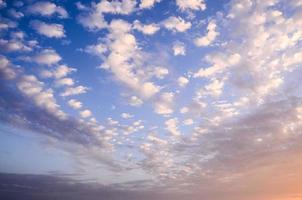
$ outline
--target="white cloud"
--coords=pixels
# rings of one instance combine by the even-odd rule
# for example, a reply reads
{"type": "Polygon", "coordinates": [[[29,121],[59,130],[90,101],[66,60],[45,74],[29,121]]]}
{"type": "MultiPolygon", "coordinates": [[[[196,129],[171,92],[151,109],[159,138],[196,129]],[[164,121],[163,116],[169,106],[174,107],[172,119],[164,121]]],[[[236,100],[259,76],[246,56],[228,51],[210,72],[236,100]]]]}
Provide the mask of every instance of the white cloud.
{"type": "Polygon", "coordinates": [[[182,55],[184,55],[182,56],[186,55],[186,48],[184,44],[182,43],[178,43],[180,42],[176,43],[175,43],[172,48],[173,50],[173,52],[175,56],[182,55]]]}
{"type": "Polygon", "coordinates": [[[32,51],[32,48],[29,46],[23,43],[24,42],[18,39],[16,39],[8,40],[0,39],[0,49],[1,49],[0,51],[9,52],[13,52],[22,51],[26,52],[27,51],[32,51]]]}
{"type": "Polygon", "coordinates": [[[165,92],[167,93],[162,93],[159,98],[155,101],[154,106],[154,112],[158,114],[165,115],[173,113],[174,94],[171,92],[165,92]]]}
{"type": "Polygon", "coordinates": [[[61,96],[65,97],[66,96],[70,96],[82,94],[87,92],[88,88],[83,86],[79,86],[75,87],[70,87],[66,88],[64,92],[60,94],[62,95],[61,96]]]}
{"type": "Polygon", "coordinates": [[[180,76],[182,77],[179,77],[177,81],[179,86],[181,87],[185,87],[189,82],[189,81],[186,77],[180,76]]]}
{"type": "Polygon", "coordinates": [[[224,85],[224,80],[213,79],[210,83],[204,86],[205,87],[201,89],[201,90],[197,92],[198,96],[203,97],[201,96],[208,95],[215,97],[219,97],[222,94],[224,85]]]}
{"type": "Polygon", "coordinates": [[[241,56],[237,53],[229,55],[217,54],[207,55],[205,60],[209,63],[213,64],[212,65],[211,67],[207,68],[202,68],[196,73],[194,73],[194,78],[201,77],[205,77],[209,78],[214,77],[218,74],[220,74],[224,72],[228,67],[233,67],[239,64],[240,64],[241,58],[241,56]]]}
{"type": "Polygon", "coordinates": [[[50,38],[60,38],[65,37],[65,31],[63,25],[59,24],[55,24],[55,23],[48,24],[44,22],[36,20],[35,20],[31,22],[31,25],[35,31],[36,31],[40,34],[50,38]]]}
{"type": "Polygon", "coordinates": [[[113,0],[111,1],[101,1],[96,5],[96,9],[100,12],[103,13],[122,14],[126,15],[131,13],[134,11],[136,4],[136,0],[125,0],[121,1],[117,0],[113,0]]]}
{"type": "Polygon", "coordinates": [[[74,109],[78,109],[82,108],[82,102],[79,101],[75,99],[71,99],[68,101],[68,105],[74,109]]]}
{"type": "Polygon", "coordinates": [[[155,3],[158,3],[162,0],[141,0],[141,4],[140,2],[139,7],[141,9],[149,9],[153,7],[155,3]]]}
{"type": "Polygon", "coordinates": [[[142,105],[143,103],[143,101],[139,98],[135,96],[131,96],[129,103],[132,107],[133,106],[137,107],[142,105]]]}
{"type": "Polygon", "coordinates": [[[169,74],[169,70],[167,68],[161,67],[155,67],[153,68],[152,69],[152,73],[151,71],[152,75],[154,75],[156,78],[161,79],[162,79],[169,74]]]}
{"type": "Polygon", "coordinates": [[[122,118],[127,119],[132,118],[134,116],[128,113],[122,113],[121,116],[122,118]]]}
{"type": "Polygon", "coordinates": [[[113,74],[115,79],[122,83],[134,92],[138,94],[142,98],[148,99],[159,91],[161,88],[150,81],[146,81],[151,77],[148,77],[147,71],[143,70],[142,64],[145,60],[142,60],[142,53],[137,44],[136,39],[134,35],[130,33],[131,29],[131,25],[125,21],[121,20],[113,20],[110,25],[108,39],[105,45],[107,45],[107,48],[111,50],[108,55],[103,55],[105,58],[101,68],[111,71],[113,74]]]}
{"type": "Polygon", "coordinates": [[[213,43],[216,38],[219,34],[220,33],[216,31],[216,27],[217,27],[216,23],[213,19],[212,21],[210,21],[207,27],[207,34],[205,36],[198,38],[196,38],[194,42],[196,44],[194,45],[201,46],[208,46],[213,43]]]}
{"type": "Polygon", "coordinates": [[[188,10],[205,10],[206,8],[206,2],[205,4],[204,0],[176,0],[176,3],[179,8],[183,11],[188,10]]]}
{"type": "Polygon", "coordinates": [[[42,15],[43,16],[49,16],[47,17],[54,15],[54,14],[58,14],[60,18],[67,18],[68,16],[68,14],[66,10],[62,7],[50,2],[44,1],[40,2],[37,2],[32,5],[30,5],[27,9],[29,13],[42,15]]]}
{"type": "Polygon", "coordinates": [[[148,35],[152,35],[156,33],[160,29],[159,25],[158,25],[154,23],[147,24],[143,24],[137,20],[135,20],[133,24],[133,28],[143,33],[144,34],[148,35]]]}
{"type": "Polygon", "coordinates": [[[33,60],[37,63],[42,65],[46,65],[50,66],[55,64],[59,62],[62,59],[60,55],[57,54],[55,50],[51,49],[45,49],[33,57],[33,60]]]}
{"type": "Polygon", "coordinates": [[[100,1],[100,2],[96,4],[92,4],[91,8],[88,8],[80,4],[77,4],[78,8],[79,8],[84,11],[78,18],[78,21],[85,27],[92,31],[99,30],[104,28],[108,28],[108,25],[104,18],[104,13],[119,14],[127,15],[128,14],[132,13],[135,9],[136,4],[136,0],[125,0],[121,1],[117,0],[112,0],[114,1],[100,1]]]}
{"type": "Polygon", "coordinates": [[[87,118],[91,116],[92,114],[90,110],[86,109],[87,110],[84,110],[80,112],[80,116],[83,118],[87,118]]]}
{"type": "Polygon", "coordinates": [[[59,87],[62,86],[70,86],[74,85],[74,82],[72,78],[61,78],[63,79],[58,79],[55,81],[55,85],[59,87]]]}
{"type": "Polygon", "coordinates": [[[190,118],[183,121],[184,126],[185,125],[188,126],[193,124],[194,123],[193,119],[190,118]]]}
{"type": "Polygon", "coordinates": [[[44,89],[44,83],[38,80],[35,76],[31,75],[23,75],[17,84],[18,89],[25,95],[34,100],[35,104],[40,107],[45,109],[49,112],[61,119],[65,119],[66,118],[66,114],[62,111],[61,112],[60,107],[56,102],[53,92],[51,89],[44,89]]]}
{"type": "Polygon", "coordinates": [[[16,77],[16,73],[14,69],[12,67],[10,62],[5,56],[1,55],[0,56],[0,77],[6,79],[14,79],[16,77]]]}
{"type": "Polygon", "coordinates": [[[189,112],[189,108],[187,107],[183,107],[180,109],[180,113],[184,114],[189,112]]]}
{"type": "Polygon", "coordinates": [[[163,23],[164,27],[175,32],[184,32],[189,29],[191,28],[191,22],[187,22],[183,19],[180,17],[179,17],[172,16],[167,19],[163,21],[163,23]]]}
{"type": "Polygon", "coordinates": [[[58,78],[62,78],[75,71],[76,71],[76,69],[68,67],[69,66],[64,65],[60,65],[60,67],[59,65],[53,73],[53,76],[58,79],[58,78]]]}
{"type": "Polygon", "coordinates": [[[165,129],[173,136],[180,136],[181,134],[178,128],[178,123],[179,123],[177,118],[172,118],[166,121],[165,122],[166,127],[165,129]]]}

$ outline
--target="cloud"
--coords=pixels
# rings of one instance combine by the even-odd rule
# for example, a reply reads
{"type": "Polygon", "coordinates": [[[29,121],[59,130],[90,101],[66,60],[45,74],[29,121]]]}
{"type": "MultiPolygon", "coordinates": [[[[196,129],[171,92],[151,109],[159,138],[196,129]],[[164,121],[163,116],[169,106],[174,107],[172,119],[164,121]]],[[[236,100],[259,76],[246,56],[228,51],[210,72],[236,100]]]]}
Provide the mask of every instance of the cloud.
{"type": "Polygon", "coordinates": [[[57,54],[55,50],[51,49],[45,49],[40,52],[33,57],[33,61],[37,63],[38,64],[51,66],[58,63],[61,59],[62,59],[60,55],[57,54]]]}
{"type": "Polygon", "coordinates": [[[173,52],[175,56],[182,55],[182,56],[186,55],[186,49],[184,44],[182,43],[175,43],[172,48],[173,50],[173,52]]]}
{"type": "Polygon", "coordinates": [[[219,36],[219,32],[216,31],[216,28],[217,26],[215,21],[210,21],[208,24],[207,29],[207,33],[206,35],[202,37],[196,38],[194,42],[196,46],[208,46],[213,43],[217,36],[219,36]]]}
{"type": "Polygon", "coordinates": [[[74,99],[70,99],[68,102],[68,105],[74,109],[78,109],[82,108],[82,102],[79,101],[74,99]]]}
{"type": "Polygon", "coordinates": [[[15,78],[16,77],[16,73],[14,69],[12,69],[12,66],[10,62],[5,56],[1,55],[0,56],[0,78],[6,79],[10,80],[15,78]]]}
{"type": "Polygon", "coordinates": [[[99,134],[100,130],[97,128],[98,124],[90,124],[78,121],[78,120],[68,116],[61,108],[57,102],[53,90],[46,87],[46,84],[41,81],[35,76],[26,74],[19,68],[14,67],[5,57],[1,57],[0,63],[1,68],[0,69],[1,76],[0,77],[2,94],[0,98],[0,110],[1,108],[0,119],[1,123],[7,124],[14,127],[28,130],[67,142],[77,144],[105,144],[106,142],[103,143],[101,138],[98,138],[92,134],[99,134]]]}
{"type": "Polygon", "coordinates": [[[189,80],[185,77],[182,76],[178,78],[177,81],[179,86],[181,87],[185,87],[189,82],[189,80]]]}
{"type": "Polygon", "coordinates": [[[78,4],[77,3],[78,7],[82,8],[83,12],[78,16],[78,20],[80,24],[87,28],[91,31],[102,30],[100,29],[108,28],[108,24],[105,20],[104,18],[104,14],[109,13],[114,14],[118,14],[127,15],[132,13],[135,9],[136,5],[136,1],[134,0],[126,0],[122,1],[114,0],[112,1],[100,1],[100,2],[96,4],[92,4],[92,6],[88,8],[82,5],[78,4]]]}
{"type": "Polygon", "coordinates": [[[86,93],[88,90],[88,88],[83,86],[77,86],[75,87],[70,87],[66,88],[64,92],[61,93],[61,96],[65,97],[70,96],[82,94],[86,93]]]}
{"type": "Polygon", "coordinates": [[[172,136],[180,136],[181,133],[180,132],[178,128],[178,119],[176,118],[172,118],[170,119],[165,121],[166,129],[172,136]]]}
{"type": "Polygon", "coordinates": [[[23,52],[21,51],[25,52],[32,51],[32,48],[29,46],[28,46],[25,44],[20,40],[15,39],[9,40],[0,39],[0,45],[1,51],[6,52],[19,52],[17,51],[23,52]]]}
{"type": "Polygon", "coordinates": [[[141,4],[140,2],[139,7],[141,9],[149,9],[153,7],[155,3],[158,3],[162,0],[141,0],[141,4]]]}
{"type": "Polygon", "coordinates": [[[137,20],[135,20],[133,24],[133,28],[143,33],[144,34],[148,35],[152,35],[156,33],[160,28],[157,24],[153,23],[149,24],[143,24],[137,20]]]}
{"type": "Polygon", "coordinates": [[[186,30],[190,29],[192,24],[190,23],[192,22],[186,22],[185,20],[180,17],[179,17],[172,16],[167,19],[163,21],[163,24],[166,29],[176,32],[185,32],[186,30]]]}
{"type": "Polygon", "coordinates": [[[154,76],[159,79],[162,79],[169,74],[169,70],[167,68],[161,67],[152,67],[151,72],[149,72],[153,75],[151,76],[154,76]]]}
{"type": "Polygon", "coordinates": [[[91,116],[92,115],[91,111],[86,109],[87,110],[84,110],[80,112],[80,116],[83,118],[87,118],[91,116]]]}
{"type": "Polygon", "coordinates": [[[37,2],[27,7],[27,11],[32,14],[40,15],[49,17],[50,16],[54,15],[55,14],[59,14],[57,15],[61,18],[67,18],[68,16],[68,14],[66,10],[62,7],[50,2],[46,1],[41,1],[43,2],[37,2]]]}
{"type": "Polygon", "coordinates": [[[122,113],[121,116],[122,118],[127,119],[132,118],[134,116],[128,113],[122,113]]]}
{"type": "Polygon", "coordinates": [[[44,22],[36,20],[32,21],[31,20],[31,24],[32,28],[40,34],[50,38],[60,38],[65,37],[65,31],[63,25],[59,24],[55,24],[55,23],[48,24],[44,22]]]}
{"type": "Polygon", "coordinates": [[[190,118],[183,121],[184,126],[185,125],[188,126],[193,124],[194,123],[193,119],[190,118]]]}
{"type": "Polygon", "coordinates": [[[64,65],[60,65],[54,70],[45,70],[45,69],[41,71],[40,76],[43,78],[52,78],[59,79],[64,77],[71,73],[76,71],[76,69],[68,67],[69,66],[64,65]]]}
{"type": "Polygon", "coordinates": [[[143,103],[143,101],[142,100],[135,96],[131,96],[129,102],[130,105],[132,106],[136,106],[137,107],[142,105],[143,103]]]}
{"type": "Polygon", "coordinates": [[[176,0],[176,3],[179,8],[183,11],[188,10],[205,10],[206,8],[206,2],[205,4],[204,0],[176,0]]]}
{"type": "Polygon", "coordinates": [[[55,81],[55,85],[59,87],[62,86],[70,86],[74,85],[74,80],[70,78],[61,78],[63,79],[58,79],[55,81]]]}
{"type": "Polygon", "coordinates": [[[142,98],[147,99],[155,95],[161,88],[154,83],[148,80],[148,76],[147,72],[143,70],[142,65],[144,61],[142,57],[142,53],[139,48],[136,39],[134,35],[130,33],[131,29],[131,25],[125,21],[121,20],[113,20],[110,24],[108,39],[105,44],[107,49],[110,49],[111,51],[104,55],[99,55],[105,57],[104,62],[101,66],[101,68],[110,71],[114,76],[116,80],[122,83],[142,98]]]}
{"type": "Polygon", "coordinates": [[[33,99],[37,106],[47,110],[47,111],[60,119],[65,119],[66,115],[63,111],[58,108],[61,107],[57,104],[52,90],[50,89],[45,90],[43,87],[44,86],[43,82],[39,81],[35,76],[31,75],[24,75],[22,76],[21,76],[20,80],[17,84],[17,88],[25,95],[30,98],[33,99]]]}
{"type": "Polygon", "coordinates": [[[158,114],[165,115],[170,114],[174,112],[173,109],[173,104],[175,100],[174,99],[174,94],[171,92],[165,92],[167,93],[162,93],[159,98],[155,101],[154,106],[154,112],[158,114]]]}

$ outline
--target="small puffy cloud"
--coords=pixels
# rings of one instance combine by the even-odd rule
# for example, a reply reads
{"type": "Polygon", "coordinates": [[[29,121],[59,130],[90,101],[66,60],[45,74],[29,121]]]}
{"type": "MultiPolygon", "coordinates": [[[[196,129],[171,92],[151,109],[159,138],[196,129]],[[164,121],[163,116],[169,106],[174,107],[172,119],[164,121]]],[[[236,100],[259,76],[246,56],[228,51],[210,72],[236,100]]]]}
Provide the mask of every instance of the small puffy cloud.
{"type": "Polygon", "coordinates": [[[90,110],[86,109],[87,110],[84,110],[80,112],[80,116],[83,118],[87,118],[91,116],[92,114],[90,110]]]}
{"type": "Polygon", "coordinates": [[[140,94],[141,94],[141,96],[147,99],[153,96],[160,91],[160,87],[156,85],[152,82],[146,82],[138,89],[140,94]]]}
{"type": "Polygon", "coordinates": [[[99,30],[107,27],[107,24],[105,20],[103,15],[102,14],[97,12],[98,11],[90,11],[92,12],[88,12],[82,13],[82,14],[78,16],[78,22],[84,27],[91,31],[99,30]]]}
{"type": "Polygon", "coordinates": [[[40,34],[50,38],[60,38],[65,37],[65,31],[63,25],[59,24],[52,23],[48,24],[44,22],[36,20],[35,20],[31,22],[31,24],[32,28],[40,34]]]}
{"type": "Polygon", "coordinates": [[[146,35],[152,35],[156,33],[160,28],[157,24],[153,23],[149,24],[143,24],[137,20],[133,22],[133,28],[141,32],[146,35]]]}
{"type": "Polygon", "coordinates": [[[141,0],[140,5],[139,3],[139,8],[142,9],[149,9],[153,7],[155,3],[158,3],[162,0],[141,0]]]}
{"type": "Polygon", "coordinates": [[[155,101],[154,106],[154,112],[161,115],[165,115],[173,113],[174,94],[171,92],[167,92],[162,94],[161,94],[159,98],[155,101]]]}
{"type": "Polygon", "coordinates": [[[178,128],[178,123],[179,123],[177,118],[174,118],[170,119],[166,121],[165,120],[165,124],[166,128],[165,129],[173,136],[180,136],[181,134],[178,128]]]}
{"type": "Polygon", "coordinates": [[[17,39],[8,40],[0,39],[0,51],[6,52],[10,52],[27,51],[32,51],[32,48],[29,46],[25,44],[21,40],[17,39]]]}
{"type": "Polygon", "coordinates": [[[76,87],[70,87],[66,88],[64,92],[61,93],[61,96],[65,97],[68,96],[77,95],[85,93],[88,91],[88,88],[83,86],[78,86],[76,87]]]}
{"type": "Polygon", "coordinates": [[[194,123],[193,119],[190,118],[183,121],[184,126],[185,125],[188,126],[193,124],[194,123]]]}
{"type": "Polygon", "coordinates": [[[165,76],[169,74],[169,70],[167,68],[161,67],[154,67],[152,71],[152,73],[155,77],[159,79],[163,79],[165,76]]]}
{"type": "Polygon", "coordinates": [[[96,4],[91,4],[93,5],[89,8],[86,7],[81,4],[80,3],[76,4],[78,8],[84,12],[80,14],[78,18],[79,23],[90,30],[91,31],[99,30],[108,27],[108,25],[104,18],[104,13],[118,14],[122,14],[126,15],[131,13],[135,10],[136,2],[135,0],[124,0],[122,1],[115,0],[111,1],[100,1],[100,2],[96,4]]]}
{"type": "Polygon", "coordinates": [[[55,14],[59,14],[57,15],[61,18],[67,18],[68,16],[68,14],[66,10],[62,7],[50,2],[44,1],[40,1],[42,2],[37,2],[32,5],[30,5],[27,9],[29,13],[34,14],[45,16],[51,16],[55,14]]]}
{"type": "Polygon", "coordinates": [[[186,55],[186,48],[184,44],[182,43],[175,43],[172,48],[173,50],[173,54],[176,56],[181,55],[185,56],[183,55],[186,55]]]}
{"type": "Polygon", "coordinates": [[[205,0],[176,0],[176,3],[179,8],[183,11],[188,10],[204,10],[206,9],[206,5],[204,1],[205,0]]]}
{"type": "Polygon", "coordinates": [[[38,64],[46,65],[50,66],[55,64],[59,62],[61,60],[61,56],[57,54],[55,50],[51,49],[45,49],[33,57],[33,61],[37,63],[38,64]]]}
{"type": "Polygon", "coordinates": [[[14,69],[13,69],[9,60],[4,56],[0,55],[0,78],[8,79],[11,80],[9,79],[14,79],[16,77],[16,73],[14,69]]]}
{"type": "Polygon", "coordinates": [[[72,78],[61,78],[63,79],[58,79],[55,81],[55,85],[59,87],[62,86],[70,86],[74,85],[74,82],[72,78]]]}
{"type": "Polygon", "coordinates": [[[85,47],[84,51],[89,54],[97,56],[100,56],[104,54],[104,53],[108,51],[107,46],[101,43],[94,45],[89,45],[85,47]]]}
{"type": "Polygon", "coordinates": [[[185,20],[180,17],[179,17],[172,16],[167,19],[163,21],[163,23],[164,27],[168,29],[169,30],[176,32],[184,32],[189,29],[191,28],[191,24],[190,22],[186,22],[185,20]]]}
{"type": "Polygon", "coordinates": [[[126,15],[131,13],[134,11],[136,4],[136,0],[125,0],[121,1],[117,0],[113,0],[111,1],[100,1],[96,6],[97,11],[101,12],[102,13],[122,14],[126,15]]]}
{"type": "Polygon", "coordinates": [[[203,97],[201,96],[209,95],[214,97],[218,97],[222,94],[224,85],[224,81],[223,80],[213,79],[210,83],[204,86],[205,87],[201,89],[201,90],[197,92],[198,96],[203,97]]]}
{"type": "Polygon", "coordinates": [[[48,70],[42,70],[40,74],[41,77],[44,78],[53,78],[58,79],[62,78],[75,71],[77,70],[69,67],[65,65],[61,65],[56,68],[56,69],[52,71],[48,70]]]}
{"type": "Polygon", "coordinates": [[[216,75],[216,74],[224,72],[227,68],[227,67],[231,67],[239,64],[241,60],[241,56],[237,53],[229,55],[216,54],[206,56],[206,61],[212,64],[212,66],[204,69],[205,68],[201,68],[198,72],[194,73],[193,78],[203,77],[209,78],[217,76],[216,75]]]}
{"type": "Polygon", "coordinates": [[[210,21],[207,27],[207,33],[206,35],[202,37],[196,38],[194,42],[196,46],[208,46],[213,43],[216,38],[219,34],[220,33],[216,31],[216,27],[217,27],[216,23],[213,19],[212,21],[210,21]]]}
{"type": "Polygon", "coordinates": [[[136,96],[131,96],[129,102],[130,105],[133,106],[137,107],[142,105],[143,103],[143,101],[139,98],[136,96]]]}
{"type": "Polygon", "coordinates": [[[71,99],[68,101],[68,105],[74,109],[78,109],[82,108],[82,102],[79,101],[75,99],[71,99]]]}
{"type": "Polygon", "coordinates": [[[189,81],[186,77],[182,76],[180,77],[179,77],[177,81],[179,86],[181,87],[185,87],[189,82],[189,81]]]}
{"type": "Polygon", "coordinates": [[[189,108],[187,107],[183,107],[180,109],[180,113],[184,114],[189,112],[189,108]]]}
{"type": "Polygon", "coordinates": [[[122,113],[121,116],[122,118],[127,119],[132,118],[134,116],[128,113],[122,113]]]}

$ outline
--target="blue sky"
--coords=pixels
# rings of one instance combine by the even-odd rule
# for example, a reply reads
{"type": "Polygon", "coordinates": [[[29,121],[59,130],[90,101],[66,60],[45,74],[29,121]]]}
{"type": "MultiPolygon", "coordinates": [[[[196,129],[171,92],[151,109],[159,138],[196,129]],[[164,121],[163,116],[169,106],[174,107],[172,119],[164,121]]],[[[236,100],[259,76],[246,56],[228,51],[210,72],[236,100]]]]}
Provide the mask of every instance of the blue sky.
{"type": "Polygon", "coordinates": [[[50,1],[16,0],[10,1],[0,0],[0,94],[0,173],[62,176],[68,176],[71,180],[105,185],[120,190],[136,182],[142,190],[191,192],[195,195],[214,199],[218,188],[229,188],[239,196],[245,192],[241,185],[252,189],[250,199],[270,198],[275,199],[302,197],[298,190],[290,190],[282,185],[298,185],[300,179],[290,179],[292,175],[300,176],[301,136],[302,105],[300,80],[301,76],[302,0],[170,0],[146,0],[50,1]],[[266,170],[281,174],[283,178],[274,183],[261,180],[273,179],[266,170]],[[285,188],[278,193],[270,192],[278,188],[285,188]],[[286,166],[282,164],[287,158],[291,165],[286,166]],[[258,192],[260,187],[266,187],[268,191],[258,192]],[[260,179],[250,180],[252,175],[260,179]],[[258,186],[253,181],[262,182],[258,186]]]}

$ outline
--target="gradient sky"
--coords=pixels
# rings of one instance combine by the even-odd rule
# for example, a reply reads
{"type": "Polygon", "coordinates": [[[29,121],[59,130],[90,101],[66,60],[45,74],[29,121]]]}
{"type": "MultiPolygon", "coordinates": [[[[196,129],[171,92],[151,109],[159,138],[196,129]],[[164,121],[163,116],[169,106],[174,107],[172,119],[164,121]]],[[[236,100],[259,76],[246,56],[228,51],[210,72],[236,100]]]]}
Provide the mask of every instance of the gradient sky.
{"type": "Polygon", "coordinates": [[[52,1],[16,0],[0,0],[0,197],[11,198],[6,195],[27,193],[26,199],[34,199],[34,188],[40,188],[39,195],[44,195],[44,199],[61,199],[50,192],[56,189],[63,199],[144,199],[271,200],[302,200],[302,194],[302,34],[302,0],[109,0],[83,1],[61,0],[52,1]],[[75,191],[82,191],[81,196],[75,191]]]}

